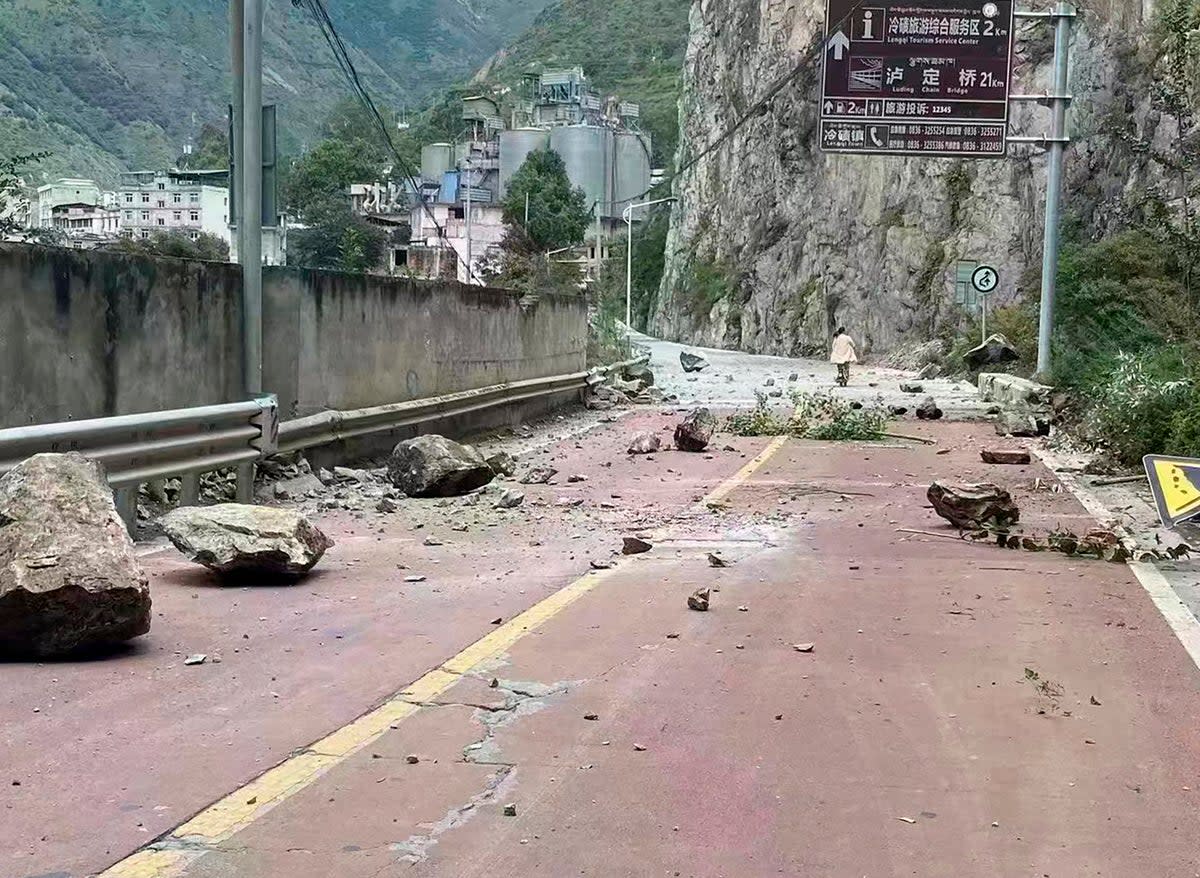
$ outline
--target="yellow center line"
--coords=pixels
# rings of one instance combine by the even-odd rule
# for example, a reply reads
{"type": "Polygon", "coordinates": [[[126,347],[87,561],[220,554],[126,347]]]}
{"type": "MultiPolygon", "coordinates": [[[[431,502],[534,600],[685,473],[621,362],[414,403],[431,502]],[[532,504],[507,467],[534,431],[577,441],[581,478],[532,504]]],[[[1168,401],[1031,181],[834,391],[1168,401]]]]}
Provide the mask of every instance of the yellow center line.
{"type": "MultiPolygon", "coordinates": [[[[563,611],[618,570],[617,566],[608,570],[589,572],[507,622],[409,685],[372,710],[293,755],[205,809],[164,836],[100,873],[96,878],[177,878],[190,864],[255,821],[408,718],[480,666],[507,652],[513,645],[563,611]]],[[[775,437],[759,454],[700,501],[701,506],[717,503],[744,484],[781,449],[787,437],[775,437]]]]}

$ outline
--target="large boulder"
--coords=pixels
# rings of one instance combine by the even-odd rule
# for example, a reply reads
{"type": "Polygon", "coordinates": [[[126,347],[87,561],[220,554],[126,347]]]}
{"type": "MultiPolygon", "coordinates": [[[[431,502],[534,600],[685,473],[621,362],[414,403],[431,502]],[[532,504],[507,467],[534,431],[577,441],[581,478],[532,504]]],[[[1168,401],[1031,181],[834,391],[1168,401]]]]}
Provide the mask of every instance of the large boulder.
{"type": "Polygon", "coordinates": [[[937,514],[961,529],[977,530],[983,528],[1005,529],[1019,521],[1019,509],[1007,491],[992,483],[970,484],[948,484],[935,481],[927,491],[927,497],[937,514]]]}
{"type": "Polygon", "coordinates": [[[77,454],[36,454],[0,479],[0,653],[48,658],[81,649],[118,643],[146,633],[150,627],[151,601],[147,578],[138,563],[130,537],[115,508],[111,492],[100,465],[77,454]]]}
{"type": "Polygon", "coordinates": [[[643,432],[634,436],[630,443],[627,450],[630,455],[646,455],[658,452],[661,448],[662,440],[658,434],[649,432],[643,432]]]}
{"type": "Polygon", "coordinates": [[[174,510],[159,521],[172,543],[191,560],[223,575],[238,574],[285,578],[296,578],[310,571],[334,542],[299,513],[293,510],[236,504],[223,504],[209,507],[190,507],[174,510]]]}
{"type": "Polygon", "coordinates": [[[622,370],[623,378],[627,381],[640,381],[644,389],[655,385],[655,376],[652,370],[648,366],[642,363],[627,366],[622,370]]]}
{"type": "Polygon", "coordinates": [[[686,373],[699,372],[709,367],[709,363],[703,355],[684,350],[681,350],[680,355],[681,366],[686,373]]]}
{"type": "Polygon", "coordinates": [[[964,362],[972,372],[977,372],[988,366],[1001,365],[1017,361],[1020,354],[1015,350],[1003,335],[994,334],[980,345],[966,352],[963,356],[964,362]]]}
{"type": "Polygon", "coordinates": [[[702,452],[707,448],[717,427],[717,419],[708,408],[698,408],[687,415],[685,419],[677,425],[674,435],[675,446],[681,451],[694,452],[702,452]]]}
{"type": "Polygon", "coordinates": [[[943,416],[943,412],[933,397],[926,397],[916,409],[916,415],[919,420],[940,420],[943,416]]]}
{"type": "Polygon", "coordinates": [[[412,497],[446,497],[463,495],[491,483],[495,474],[481,454],[472,447],[463,445],[439,435],[424,435],[400,443],[395,447],[388,464],[389,478],[395,487],[412,497]]]}

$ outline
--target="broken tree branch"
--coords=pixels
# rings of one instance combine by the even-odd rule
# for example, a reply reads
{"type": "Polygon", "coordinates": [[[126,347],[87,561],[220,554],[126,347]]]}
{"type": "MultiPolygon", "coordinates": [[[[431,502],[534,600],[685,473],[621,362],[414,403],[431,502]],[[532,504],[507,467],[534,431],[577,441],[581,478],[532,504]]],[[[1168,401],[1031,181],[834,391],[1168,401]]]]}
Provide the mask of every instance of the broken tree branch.
{"type": "Polygon", "coordinates": [[[927,445],[934,445],[938,444],[936,440],[926,438],[907,434],[889,432],[881,433],[882,437],[911,441],[921,443],[927,445]]]}

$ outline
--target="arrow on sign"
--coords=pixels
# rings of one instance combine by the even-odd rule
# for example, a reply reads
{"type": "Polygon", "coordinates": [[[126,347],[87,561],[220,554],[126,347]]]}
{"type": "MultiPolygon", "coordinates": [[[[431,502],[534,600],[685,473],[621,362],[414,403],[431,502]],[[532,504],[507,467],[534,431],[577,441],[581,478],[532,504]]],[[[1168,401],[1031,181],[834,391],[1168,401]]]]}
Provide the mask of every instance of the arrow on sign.
{"type": "Polygon", "coordinates": [[[843,58],[843,53],[850,48],[851,43],[849,39],[840,28],[829,40],[829,46],[832,51],[836,61],[841,61],[843,58]]]}
{"type": "Polygon", "coordinates": [[[832,113],[834,106],[832,101],[826,100],[824,104],[824,109],[826,113],[832,113]]]}

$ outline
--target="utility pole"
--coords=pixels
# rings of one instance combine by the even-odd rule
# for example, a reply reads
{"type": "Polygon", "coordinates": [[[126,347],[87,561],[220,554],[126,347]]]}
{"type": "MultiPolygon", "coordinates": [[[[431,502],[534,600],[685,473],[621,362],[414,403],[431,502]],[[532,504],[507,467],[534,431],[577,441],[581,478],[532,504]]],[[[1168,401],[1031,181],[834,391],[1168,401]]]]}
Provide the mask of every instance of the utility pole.
{"type": "Polygon", "coordinates": [[[1036,376],[1048,379],[1052,366],[1051,342],[1053,331],[1060,234],[1062,182],[1065,151],[1070,139],[1067,134],[1066,112],[1073,98],[1068,91],[1069,47],[1072,20],[1077,14],[1075,7],[1060,0],[1051,11],[1016,11],[1016,18],[1049,20],[1055,27],[1053,79],[1052,92],[1044,95],[1013,95],[1013,100],[1032,100],[1049,106],[1052,112],[1050,134],[1046,136],[1009,136],[1009,142],[1045,144],[1048,149],[1047,182],[1037,365],[1036,376]]]}
{"type": "Polygon", "coordinates": [[[470,180],[470,160],[469,156],[463,161],[466,169],[465,183],[463,190],[466,201],[466,244],[467,254],[466,258],[467,268],[467,276],[466,281],[468,285],[473,284],[473,252],[472,229],[472,196],[470,180]]]}
{"type": "MultiPolygon", "coordinates": [[[[262,30],[264,18],[264,0],[230,0],[231,67],[233,84],[231,145],[234,158],[234,172],[230,180],[230,199],[236,206],[238,252],[243,278],[242,314],[242,349],[243,391],[248,398],[262,395],[262,178],[263,156],[262,127],[262,30]]],[[[254,464],[246,463],[237,467],[237,500],[248,504],[253,501],[254,464]]]]}
{"type": "Polygon", "coordinates": [[[244,279],[244,338],[246,394],[255,397],[262,392],[262,178],[263,153],[262,130],[262,48],[263,0],[244,0],[243,49],[244,53],[242,194],[240,223],[241,239],[245,246],[241,259],[244,279]]]}

